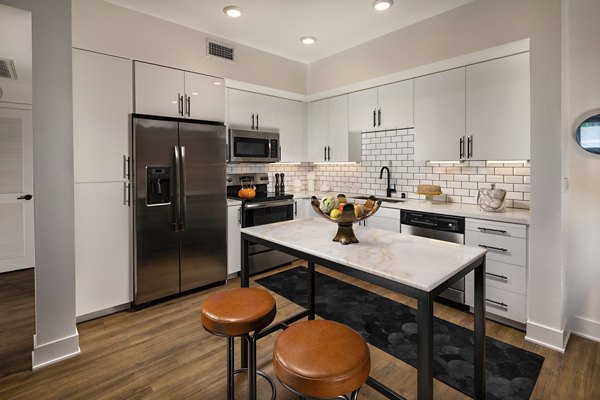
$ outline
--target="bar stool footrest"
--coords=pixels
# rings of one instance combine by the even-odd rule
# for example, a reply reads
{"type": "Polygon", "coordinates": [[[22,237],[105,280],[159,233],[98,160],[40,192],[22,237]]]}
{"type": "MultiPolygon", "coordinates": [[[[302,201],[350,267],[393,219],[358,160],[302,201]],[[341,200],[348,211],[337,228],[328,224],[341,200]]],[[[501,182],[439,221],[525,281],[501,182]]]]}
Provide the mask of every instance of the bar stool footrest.
{"type": "MultiPolygon", "coordinates": [[[[274,382],[272,378],[262,370],[257,370],[256,373],[257,375],[261,376],[268,382],[270,386],[272,391],[272,395],[271,400],[276,400],[276,387],[274,382]]],[[[241,373],[248,373],[248,368],[241,368],[239,369],[235,369],[233,372],[234,375],[241,373]]]]}

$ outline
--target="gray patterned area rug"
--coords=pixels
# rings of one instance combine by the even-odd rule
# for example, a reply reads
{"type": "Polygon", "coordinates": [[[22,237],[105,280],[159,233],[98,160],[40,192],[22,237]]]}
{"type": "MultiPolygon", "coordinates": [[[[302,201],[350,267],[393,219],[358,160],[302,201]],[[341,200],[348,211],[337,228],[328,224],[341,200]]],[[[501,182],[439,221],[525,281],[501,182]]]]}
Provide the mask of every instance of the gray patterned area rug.
{"type": "MultiPolygon", "coordinates": [[[[352,328],[361,334],[367,342],[416,368],[417,362],[417,331],[416,310],[358,287],[317,272],[315,280],[316,294],[316,313],[323,318],[340,322],[352,328]]],[[[496,400],[506,400],[529,399],[539,375],[544,359],[539,355],[488,337],[486,341],[487,358],[486,375],[487,399],[496,400]]],[[[434,318],[434,377],[469,396],[473,397],[473,331],[441,319],[434,318]]],[[[257,280],[256,282],[301,306],[307,306],[307,268],[298,267],[257,280]]]]}

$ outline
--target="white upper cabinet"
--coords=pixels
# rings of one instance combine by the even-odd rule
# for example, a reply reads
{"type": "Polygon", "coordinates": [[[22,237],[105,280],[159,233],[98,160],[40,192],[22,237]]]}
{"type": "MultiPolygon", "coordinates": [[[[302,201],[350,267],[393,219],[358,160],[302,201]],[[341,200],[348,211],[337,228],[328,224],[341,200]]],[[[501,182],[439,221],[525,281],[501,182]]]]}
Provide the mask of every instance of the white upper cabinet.
{"type": "Polygon", "coordinates": [[[360,134],[356,137],[349,134],[348,125],[348,95],[342,95],[331,98],[317,101],[310,104],[309,160],[313,162],[336,162],[361,161],[356,159],[351,159],[356,153],[353,149],[360,146],[360,134]]]}
{"type": "Polygon", "coordinates": [[[413,89],[414,81],[411,79],[361,91],[355,92],[349,94],[349,131],[367,131],[403,128],[408,128],[413,126],[413,89]]]}
{"type": "Polygon", "coordinates": [[[329,142],[328,133],[328,99],[310,102],[310,118],[309,141],[309,161],[316,162],[325,162],[327,159],[327,146],[329,142]]]}
{"type": "Polygon", "coordinates": [[[471,141],[471,158],[481,160],[525,160],[530,159],[530,91],[529,52],[465,67],[466,69],[466,138],[471,141]]]}
{"type": "Polygon", "coordinates": [[[348,95],[343,95],[328,99],[328,157],[327,161],[336,162],[341,162],[348,161],[348,151],[349,141],[348,136],[349,132],[348,127],[348,95]]]}
{"type": "Polygon", "coordinates": [[[135,61],[135,112],[142,114],[157,115],[175,117],[184,117],[184,111],[185,80],[183,71],[179,70],[135,61]]]}
{"type": "Polygon", "coordinates": [[[248,128],[253,130],[268,129],[278,129],[278,98],[271,96],[234,89],[227,89],[228,119],[228,125],[233,127],[248,128]]]}
{"type": "Polygon", "coordinates": [[[278,108],[278,116],[280,135],[281,157],[281,162],[299,162],[303,161],[303,126],[304,104],[298,101],[282,99],[278,99],[279,103],[278,108]]]}
{"type": "Polygon", "coordinates": [[[186,71],[184,75],[185,82],[186,102],[185,106],[186,116],[193,119],[224,122],[225,120],[225,93],[224,80],[220,78],[216,78],[211,76],[188,72],[186,71]]]}
{"type": "Polygon", "coordinates": [[[378,103],[377,98],[377,87],[365,90],[354,92],[349,94],[349,131],[356,131],[375,130],[377,125],[377,107],[378,103]]]}
{"type": "Polygon", "coordinates": [[[444,161],[459,160],[464,157],[465,113],[465,68],[460,68],[417,78],[414,82],[414,160],[434,160],[444,161]]]}
{"type": "Polygon", "coordinates": [[[414,79],[404,81],[378,87],[378,124],[382,129],[407,128],[414,126],[413,118],[414,102],[413,98],[414,86],[414,79]]]}
{"type": "Polygon", "coordinates": [[[132,111],[132,83],[131,60],[75,49],[73,53],[73,118],[74,182],[102,182],[127,180],[129,166],[127,160],[130,150],[129,116],[132,111]]]}
{"type": "Polygon", "coordinates": [[[224,122],[225,118],[224,81],[219,78],[136,61],[135,66],[135,112],[141,114],[157,115],[224,122]]]}

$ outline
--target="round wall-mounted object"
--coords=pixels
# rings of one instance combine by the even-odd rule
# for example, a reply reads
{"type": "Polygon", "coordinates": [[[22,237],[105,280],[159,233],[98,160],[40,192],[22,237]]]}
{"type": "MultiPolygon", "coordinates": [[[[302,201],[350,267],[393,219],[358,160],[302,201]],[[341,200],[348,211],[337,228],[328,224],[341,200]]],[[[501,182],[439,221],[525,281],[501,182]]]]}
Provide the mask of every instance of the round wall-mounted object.
{"type": "Polygon", "coordinates": [[[596,154],[600,154],[600,114],[596,114],[584,120],[577,128],[575,137],[578,144],[586,151],[596,154]]]}

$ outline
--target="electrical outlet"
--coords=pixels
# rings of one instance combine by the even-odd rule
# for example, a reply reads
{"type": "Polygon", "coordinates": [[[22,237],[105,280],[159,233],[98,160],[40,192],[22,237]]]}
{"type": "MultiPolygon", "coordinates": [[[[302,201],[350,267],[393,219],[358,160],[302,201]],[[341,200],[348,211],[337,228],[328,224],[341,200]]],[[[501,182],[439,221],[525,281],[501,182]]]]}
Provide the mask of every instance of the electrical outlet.
{"type": "Polygon", "coordinates": [[[409,198],[408,197],[408,196],[407,192],[400,192],[399,194],[400,198],[405,199],[409,198]]]}

